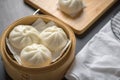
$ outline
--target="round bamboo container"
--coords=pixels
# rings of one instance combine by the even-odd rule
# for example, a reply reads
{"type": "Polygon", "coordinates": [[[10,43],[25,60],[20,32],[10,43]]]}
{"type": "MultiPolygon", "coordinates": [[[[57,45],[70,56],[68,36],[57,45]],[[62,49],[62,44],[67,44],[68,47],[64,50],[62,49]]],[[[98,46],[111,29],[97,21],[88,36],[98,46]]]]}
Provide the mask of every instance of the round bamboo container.
{"type": "Polygon", "coordinates": [[[10,77],[14,80],[62,80],[62,79],[64,76],[69,67],[74,59],[75,51],[76,41],[75,36],[72,30],[62,22],[53,17],[46,15],[32,15],[30,16],[24,17],[16,21],[9,26],[7,28],[3,33],[1,37],[0,46],[1,54],[4,65],[7,72],[10,77]],[[39,68],[32,68],[24,67],[18,64],[11,55],[11,54],[6,45],[6,44],[5,40],[8,36],[11,30],[16,26],[22,24],[26,25],[31,24],[36,20],[39,18],[42,18],[45,22],[52,21],[53,21],[60,27],[65,31],[71,41],[71,46],[68,47],[68,48],[62,56],[56,61],[48,66],[43,67],[39,68]]]}

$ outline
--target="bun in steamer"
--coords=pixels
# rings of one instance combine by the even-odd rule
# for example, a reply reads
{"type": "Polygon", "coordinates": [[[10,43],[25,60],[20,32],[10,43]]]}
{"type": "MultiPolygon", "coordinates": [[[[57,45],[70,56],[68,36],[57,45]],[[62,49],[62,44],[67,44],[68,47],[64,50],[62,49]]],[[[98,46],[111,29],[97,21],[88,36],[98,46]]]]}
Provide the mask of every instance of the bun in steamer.
{"type": "Polygon", "coordinates": [[[68,39],[66,34],[63,29],[56,26],[52,26],[52,27],[47,28],[40,33],[40,36],[42,43],[43,44],[47,47],[54,53],[54,52],[58,52],[62,50],[60,49],[63,49],[67,43],[68,39]]]}
{"type": "Polygon", "coordinates": [[[28,67],[41,67],[48,66],[50,64],[52,60],[52,56],[50,50],[43,45],[42,44],[38,44],[34,43],[34,44],[27,46],[22,50],[20,56],[22,63],[23,66],[28,67]]]}
{"type": "Polygon", "coordinates": [[[13,47],[17,48],[15,49],[20,49],[20,50],[24,48],[24,47],[32,44],[33,43],[40,43],[40,40],[39,33],[36,29],[31,26],[27,25],[20,25],[16,26],[10,33],[9,36],[9,40],[13,47]]]}

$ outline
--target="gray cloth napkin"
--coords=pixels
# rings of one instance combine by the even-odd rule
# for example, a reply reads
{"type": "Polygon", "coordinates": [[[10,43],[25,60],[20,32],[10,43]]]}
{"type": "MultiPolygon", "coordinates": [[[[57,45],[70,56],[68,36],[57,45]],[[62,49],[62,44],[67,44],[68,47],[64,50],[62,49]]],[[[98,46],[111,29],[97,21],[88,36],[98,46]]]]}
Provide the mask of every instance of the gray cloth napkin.
{"type": "Polygon", "coordinates": [[[111,20],[94,36],[84,47],[76,56],[75,60],[70,68],[66,74],[67,75],[65,75],[68,80],[120,80],[120,40],[116,37],[111,29],[111,20]]]}

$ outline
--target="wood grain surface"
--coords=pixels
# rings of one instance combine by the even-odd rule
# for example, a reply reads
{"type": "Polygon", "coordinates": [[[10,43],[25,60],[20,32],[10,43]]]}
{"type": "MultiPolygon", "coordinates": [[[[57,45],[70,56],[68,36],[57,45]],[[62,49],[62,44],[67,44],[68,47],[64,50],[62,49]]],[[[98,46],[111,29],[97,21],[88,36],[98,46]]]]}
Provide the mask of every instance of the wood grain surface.
{"type": "Polygon", "coordinates": [[[76,34],[81,34],[85,32],[100,16],[113,5],[116,1],[117,0],[83,0],[83,2],[85,6],[85,7],[81,13],[76,18],[72,18],[66,15],[58,9],[58,0],[25,0],[27,3],[36,8],[40,8],[43,13],[51,15],[55,17],[63,22],[72,28],[76,34]]]}

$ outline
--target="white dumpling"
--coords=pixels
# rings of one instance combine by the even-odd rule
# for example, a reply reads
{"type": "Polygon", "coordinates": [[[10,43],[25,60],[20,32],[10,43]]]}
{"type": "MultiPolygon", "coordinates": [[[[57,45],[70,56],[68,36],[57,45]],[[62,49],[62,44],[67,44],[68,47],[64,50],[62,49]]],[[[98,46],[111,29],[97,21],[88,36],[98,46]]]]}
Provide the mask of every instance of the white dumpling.
{"type": "Polygon", "coordinates": [[[66,44],[68,39],[66,34],[63,30],[62,28],[59,28],[55,26],[53,26],[48,28],[47,28],[40,33],[41,40],[44,45],[50,49],[53,53],[56,52],[57,52],[64,48],[66,44]]]}
{"type": "Polygon", "coordinates": [[[58,3],[58,8],[65,13],[71,16],[72,17],[76,16],[83,8],[83,2],[80,0],[59,0],[58,3]]]}
{"type": "Polygon", "coordinates": [[[33,68],[38,67],[42,67],[50,65],[51,61],[52,61],[52,57],[51,53],[48,48],[47,49],[44,45],[40,44],[33,44],[31,45],[30,45],[26,47],[22,50],[20,55],[21,61],[23,66],[28,67],[35,67],[33,68]]]}
{"type": "Polygon", "coordinates": [[[39,33],[36,29],[31,26],[27,25],[20,25],[16,26],[10,33],[9,36],[9,40],[12,46],[16,48],[16,49],[20,49],[20,50],[24,48],[24,47],[33,43],[40,43],[40,40],[39,33]]]}

